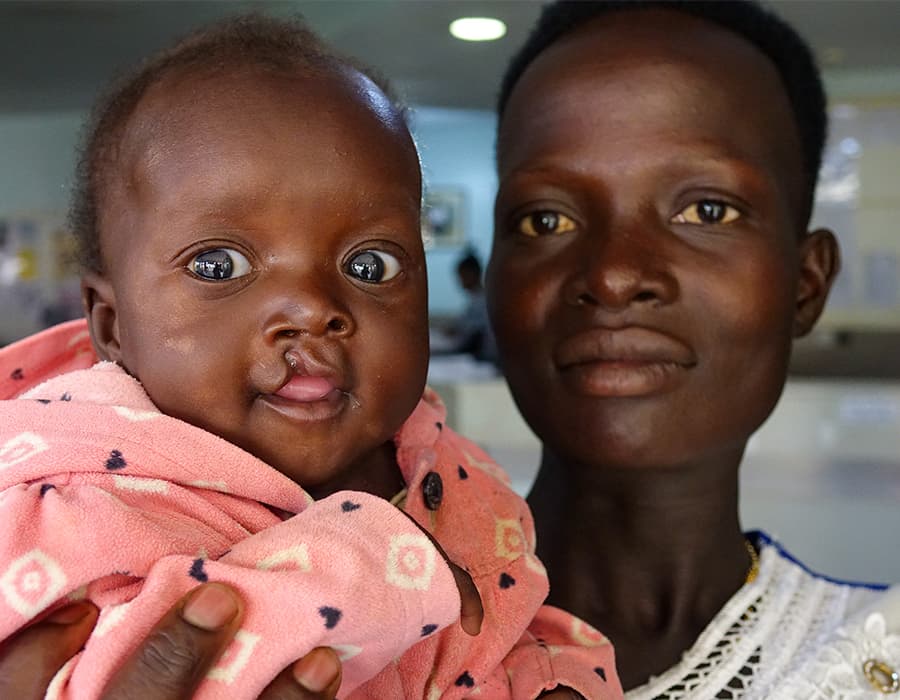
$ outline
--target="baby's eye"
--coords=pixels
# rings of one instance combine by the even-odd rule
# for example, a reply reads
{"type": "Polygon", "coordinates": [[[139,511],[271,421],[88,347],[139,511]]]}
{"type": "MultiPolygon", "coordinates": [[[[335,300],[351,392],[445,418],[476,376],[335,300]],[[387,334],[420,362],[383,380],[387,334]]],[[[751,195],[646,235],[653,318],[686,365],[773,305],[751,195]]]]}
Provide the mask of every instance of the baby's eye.
{"type": "Polygon", "coordinates": [[[701,200],[686,207],[673,217],[672,223],[703,224],[725,224],[733,222],[742,215],[738,210],[724,202],[717,200],[701,200]]]}
{"type": "Polygon", "coordinates": [[[400,263],[394,256],[382,251],[367,250],[354,254],[347,264],[347,270],[350,275],[364,282],[373,283],[380,283],[391,279],[400,273],[400,263]]]}
{"type": "Polygon", "coordinates": [[[518,232],[529,237],[535,237],[560,234],[570,232],[576,228],[575,222],[569,217],[561,213],[550,210],[534,211],[524,216],[518,221],[516,228],[518,232]]]}
{"type": "Polygon", "coordinates": [[[245,256],[236,250],[225,248],[219,248],[205,251],[197,255],[190,261],[188,268],[199,277],[210,280],[228,280],[244,276],[251,272],[251,265],[245,256]]]}

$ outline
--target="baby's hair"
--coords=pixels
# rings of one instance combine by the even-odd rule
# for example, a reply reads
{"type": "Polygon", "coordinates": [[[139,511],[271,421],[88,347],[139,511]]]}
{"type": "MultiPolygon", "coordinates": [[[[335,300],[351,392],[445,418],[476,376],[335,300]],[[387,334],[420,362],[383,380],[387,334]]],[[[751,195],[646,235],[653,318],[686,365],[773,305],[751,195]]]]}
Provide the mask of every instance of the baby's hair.
{"type": "Polygon", "coordinates": [[[77,243],[78,260],[83,270],[103,273],[99,226],[101,209],[113,178],[120,176],[118,160],[126,128],[140,101],[149,89],[171,75],[199,74],[212,75],[232,70],[255,69],[278,75],[293,74],[337,74],[349,68],[365,75],[381,89],[403,116],[404,110],[388,84],[374,71],[331,49],[301,19],[278,19],[254,13],[236,16],[194,31],[170,47],[155,54],[111,85],[95,104],[82,137],[69,213],[69,224],[77,243]]]}
{"type": "Polygon", "coordinates": [[[537,24],[523,46],[513,57],[504,75],[498,100],[498,116],[501,121],[511,93],[528,66],[547,48],[559,39],[594,19],[615,12],[654,9],[675,10],[719,25],[750,42],[774,63],[789,99],[801,142],[805,182],[804,219],[809,219],[827,131],[826,97],[817,65],[808,45],[793,28],[769,10],[750,0],[560,0],[544,8],[537,24]]]}

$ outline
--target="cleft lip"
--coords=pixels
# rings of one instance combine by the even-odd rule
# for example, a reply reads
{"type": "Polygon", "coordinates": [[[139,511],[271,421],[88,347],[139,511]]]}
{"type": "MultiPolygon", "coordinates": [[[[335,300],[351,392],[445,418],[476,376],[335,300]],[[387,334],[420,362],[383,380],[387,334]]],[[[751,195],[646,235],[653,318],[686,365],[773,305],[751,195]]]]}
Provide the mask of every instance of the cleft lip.
{"type": "Polygon", "coordinates": [[[553,359],[559,370],[567,370],[583,365],[597,363],[626,366],[659,365],[675,365],[685,368],[693,367],[697,362],[696,356],[687,345],[663,332],[636,326],[619,328],[598,327],[572,335],[558,344],[553,354],[553,359]]]}
{"type": "Polygon", "coordinates": [[[293,375],[274,395],[283,399],[303,403],[309,403],[324,400],[338,391],[334,383],[327,378],[308,375],[293,375]]]}
{"type": "Polygon", "coordinates": [[[304,402],[326,399],[332,392],[347,392],[345,374],[337,368],[336,358],[327,358],[301,347],[291,347],[284,354],[284,370],[269,393],[285,399],[304,402]]]}

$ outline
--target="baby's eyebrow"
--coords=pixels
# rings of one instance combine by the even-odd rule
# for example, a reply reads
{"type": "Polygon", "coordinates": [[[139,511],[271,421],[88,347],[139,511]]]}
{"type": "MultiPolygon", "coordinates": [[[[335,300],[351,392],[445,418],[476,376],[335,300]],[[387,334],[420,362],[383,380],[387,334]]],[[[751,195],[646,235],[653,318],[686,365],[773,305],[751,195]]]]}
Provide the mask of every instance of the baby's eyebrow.
{"type": "Polygon", "coordinates": [[[171,203],[170,214],[185,214],[196,222],[211,225],[227,225],[231,222],[242,220],[251,216],[253,211],[253,198],[238,193],[226,193],[221,196],[205,198],[201,201],[182,198],[171,203]]]}

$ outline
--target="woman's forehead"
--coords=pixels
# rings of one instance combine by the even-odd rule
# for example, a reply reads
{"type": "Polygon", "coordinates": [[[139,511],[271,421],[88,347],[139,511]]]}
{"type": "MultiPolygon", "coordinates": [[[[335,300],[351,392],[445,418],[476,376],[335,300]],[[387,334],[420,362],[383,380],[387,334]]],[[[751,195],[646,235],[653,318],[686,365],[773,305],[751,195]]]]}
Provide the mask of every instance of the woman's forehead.
{"type": "Polygon", "coordinates": [[[790,104],[775,67],[768,58],[748,42],[724,28],[674,11],[624,11],[589,23],[546,49],[525,71],[510,96],[498,132],[498,163],[501,180],[510,172],[540,162],[559,162],[575,168],[580,160],[589,168],[604,154],[612,155],[612,149],[626,150],[629,159],[666,159],[660,148],[673,149],[672,158],[691,150],[745,160],[765,171],[802,173],[802,151],[790,104]]]}
{"type": "Polygon", "coordinates": [[[747,40],[715,24],[673,10],[642,10],[615,13],[591,21],[552,44],[533,60],[512,91],[505,113],[517,108],[529,112],[533,120],[549,100],[569,100],[573,110],[587,111],[603,107],[608,114],[612,109],[622,120],[631,112],[646,120],[655,117],[660,101],[671,97],[658,89],[666,85],[680,89],[689,100],[693,89],[706,88],[705,100],[712,103],[693,105],[699,114],[720,113],[730,105],[743,105],[751,98],[759,111],[782,106],[790,116],[790,105],[774,64],[747,40]]]}

